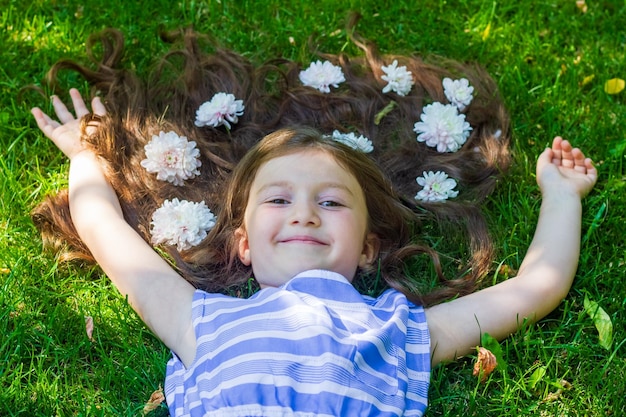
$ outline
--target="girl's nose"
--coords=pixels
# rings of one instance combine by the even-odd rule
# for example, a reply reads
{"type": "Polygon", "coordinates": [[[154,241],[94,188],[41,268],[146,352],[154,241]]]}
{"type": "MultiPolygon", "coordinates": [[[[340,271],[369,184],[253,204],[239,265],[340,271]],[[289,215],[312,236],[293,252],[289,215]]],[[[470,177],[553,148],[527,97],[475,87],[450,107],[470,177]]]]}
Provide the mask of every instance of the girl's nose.
{"type": "Polygon", "coordinates": [[[293,224],[312,226],[320,226],[321,221],[314,204],[307,202],[296,202],[292,204],[292,209],[290,215],[290,223],[293,224]]]}

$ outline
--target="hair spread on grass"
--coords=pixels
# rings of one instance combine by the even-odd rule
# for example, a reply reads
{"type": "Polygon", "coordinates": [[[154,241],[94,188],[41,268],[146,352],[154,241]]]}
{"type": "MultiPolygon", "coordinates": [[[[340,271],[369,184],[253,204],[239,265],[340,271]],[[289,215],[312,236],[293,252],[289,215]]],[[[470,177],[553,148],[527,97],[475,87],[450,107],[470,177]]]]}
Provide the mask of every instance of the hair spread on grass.
{"type": "MultiPolygon", "coordinates": [[[[302,85],[298,76],[304,65],[281,57],[258,64],[190,29],[162,34],[162,38],[173,45],[148,75],[140,76],[122,66],[124,41],[122,33],[110,28],[90,37],[87,43],[88,66],[64,59],[53,65],[46,78],[54,89],[60,70],[78,71],[93,88],[92,93],[101,95],[109,113],[103,117],[85,116],[82,127],[98,121],[97,132],[82,139],[100,157],[107,177],[118,194],[126,221],[149,243],[151,214],[166,199],[175,198],[205,202],[217,216],[218,223],[201,244],[181,253],[167,245],[159,248],[181,275],[196,287],[217,293],[247,283],[253,272],[237,260],[233,237],[234,230],[241,225],[251,179],[262,161],[293,148],[320,147],[332,153],[340,164],[353,173],[363,188],[367,200],[370,228],[380,239],[379,259],[370,269],[358,270],[355,282],[377,273],[390,286],[402,291],[414,302],[430,305],[474,291],[491,268],[494,252],[480,204],[493,190],[498,178],[509,166],[509,118],[493,80],[481,66],[432,57],[428,62],[417,56],[384,55],[354,31],[358,16],[351,16],[347,26],[353,42],[364,52],[364,56],[318,54],[341,68],[347,80],[327,94],[302,85]],[[446,102],[442,84],[443,77],[467,78],[474,89],[474,99],[464,114],[474,130],[459,151],[443,154],[416,141],[413,125],[419,120],[424,106],[434,101],[446,102]],[[201,174],[180,188],[159,180],[139,165],[145,157],[144,147],[155,133],[171,130],[196,142],[201,152],[201,174]],[[453,225],[467,243],[467,260],[456,277],[444,278],[438,253],[420,240],[421,224],[426,219],[453,225]],[[227,92],[244,101],[245,112],[231,129],[194,126],[196,110],[217,92],[227,92]],[[443,171],[459,182],[460,196],[441,203],[423,203],[413,199],[420,187],[414,179],[425,171],[443,171]],[[395,60],[412,72],[415,83],[409,95],[383,94],[382,66],[395,60]],[[405,264],[423,253],[431,259],[438,282],[430,291],[416,291],[415,278],[407,277],[405,264]],[[366,156],[322,137],[336,129],[368,136],[374,144],[374,151],[366,156]],[[392,100],[397,104],[376,124],[377,116],[392,100]],[[255,146],[267,135],[281,138],[255,146]]],[[[67,189],[46,198],[33,212],[33,218],[47,246],[52,246],[66,260],[77,259],[95,261],[73,227],[69,213],[67,189]]]]}

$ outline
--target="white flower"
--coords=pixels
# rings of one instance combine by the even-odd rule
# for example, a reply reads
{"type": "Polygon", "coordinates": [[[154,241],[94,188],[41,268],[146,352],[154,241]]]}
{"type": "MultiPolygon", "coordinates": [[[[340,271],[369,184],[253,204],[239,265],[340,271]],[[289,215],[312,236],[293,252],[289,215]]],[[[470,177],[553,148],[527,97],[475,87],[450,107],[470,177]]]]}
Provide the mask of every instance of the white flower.
{"type": "Polygon", "coordinates": [[[322,62],[318,60],[318,61],[311,63],[307,69],[300,72],[299,77],[301,82],[306,86],[315,88],[322,92],[327,93],[331,92],[329,86],[338,87],[339,83],[344,82],[345,78],[340,66],[334,66],[331,62],[327,61],[322,62]]]}
{"type": "Polygon", "coordinates": [[[170,200],[165,200],[161,206],[153,213],[151,225],[152,244],[156,245],[161,244],[176,245],[178,251],[185,250],[197,245],[207,236],[207,232],[215,225],[216,218],[203,201],[199,203],[190,202],[185,200],[180,201],[176,198],[170,200]]]}
{"type": "Polygon", "coordinates": [[[371,141],[366,137],[362,135],[357,137],[354,132],[346,133],[342,133],[335,129],[332,134],[331,138],[336,141],[344,144],[354,149],[365,153],[369,153],[373,151],[373,146],[371,141]]]}
{"type": "Polygon", "coordinates": [[[237,100],[234,95],[221,92],[215,94],[210,101],[204,102],[199,108],[196,113],[196,118],[195,125],[200,127],[205,126],[209,126],[216,127],[224,124],[228,129],[232,128],[229,122],[238,123],[238,116],[242,116],[244,109],[243,100],[237,100]]]}
{"type": "Polygon", "coordinates": [[[444,105],[438,102],[436,102],[424,107],[420,122],[415,123],[414,130],[418,134],[417,139],[418,142],[425,142],[427,146],[436,147],[438,152],[455,152],[465,143],[472,129],[470,125],[465,120],[465,115],[458,113],[456,106],[450,104],[444,105]]]}
{"type": "Polygon", "coordinates": [[[189,142],[185,136],[180,136],[172,131],[166,133],[162,131],[157,135],[153,135],[149,143],[144,146],[146,158],[139,163],[150,173],[157,173],[157,179],[170,182],[179,187],[184,184],[184,180],[192,178],[201,173],[198,169],[201,165],[199,158],[200,152],[193,140],[189,142]]]}
{"type": "Polygon", "coordinates": [[[454,179],[448,178],[447,174],[441,171],[437,171],[436,173],[430,172],[423,172],[423,176],[416,178],[417,183],[424,188],[416,194],[415,199],[427,202],[437,202],[458,196],[458,191],[452,190],[456,187],[457,183],[454,179]]]}
{"type": "Polygon", "coordinates": [[[453,80],[447,77],[443,79],[444,93],[447,99],[459,109],[459,111],[463,111],[472,101],[474,88],[470,86],[468,80],[464,78],[457,80],[453,80]]]}
{"type": "Polygon", "coordinates": [[[406,70],[406,66],[397,67],[398,62],[395,59],[392,64],[388,66],[382,66],[381,68],[386,75],[380,77],[389,83],[383,88],[382,92],[387,93],[390,91],[395,91],[398,95],[403,96],[409,93],[414,83],[414,81],[411,72],[406,70]]]}

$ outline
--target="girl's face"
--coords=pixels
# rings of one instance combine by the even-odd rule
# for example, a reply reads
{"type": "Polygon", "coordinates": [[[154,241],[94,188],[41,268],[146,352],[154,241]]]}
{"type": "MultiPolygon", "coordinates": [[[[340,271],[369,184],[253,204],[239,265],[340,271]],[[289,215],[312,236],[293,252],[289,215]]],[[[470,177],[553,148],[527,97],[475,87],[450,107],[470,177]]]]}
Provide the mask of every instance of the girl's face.
{"type": "Polygon", "coordinates": [[[368,265],[376,256],[377,238],[367,230],[368,215],[364,194],[356,178],[338,164],[332,155],[320,150],[305,150],[275,158],[261,165],[252,183],[244,217],[244,225],[237,230],[239,257],[244,264],[252,266],[254,275],[261,287],[278,287],[299,273],[311,269],[325,269],[339,273],[351,281],[358,267],[368,265]]]}

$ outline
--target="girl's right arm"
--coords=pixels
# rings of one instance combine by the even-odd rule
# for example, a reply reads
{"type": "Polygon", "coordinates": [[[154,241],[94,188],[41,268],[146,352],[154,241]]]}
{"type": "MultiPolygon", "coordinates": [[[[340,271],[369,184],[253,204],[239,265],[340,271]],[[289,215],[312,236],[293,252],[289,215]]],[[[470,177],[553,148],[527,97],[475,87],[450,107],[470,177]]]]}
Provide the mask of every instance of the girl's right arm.
{"type": "MultiPolygon", "coordinates": [[[[116,193],[106,179],[96,156],[81,145],[79,130],[79,118],[89,113],[78,91],[73,88],[70,92],[76,113],[77,120],[57,97],[53,97],[53,105],[61,123],[54,121],[38,108],[31,110],[39,127],[70,159],[69,188],[70,213],[76,230],[103,270],[122,294],[128,297],[128,301],[146,324],[164,343],[178,355],[185,365],[190,365],[194,358],[196,343],[191,321],[191,306],[194,288],[171,268],[130,226],[124,219],[116,193]]],[[[92,103],[95,114],[104,114],[106,110],[97,97],[92,103]]]]}

